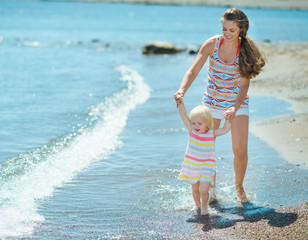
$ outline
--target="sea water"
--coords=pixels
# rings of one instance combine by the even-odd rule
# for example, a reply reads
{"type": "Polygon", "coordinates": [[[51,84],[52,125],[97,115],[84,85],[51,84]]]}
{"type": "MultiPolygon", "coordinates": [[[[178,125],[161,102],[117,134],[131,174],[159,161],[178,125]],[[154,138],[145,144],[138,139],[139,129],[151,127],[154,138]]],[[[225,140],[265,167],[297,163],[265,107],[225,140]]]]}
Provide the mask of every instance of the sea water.
{"type": "MultiPolygon", "coordinates": [[[[183,47],[198,46],[207,38],[221,32],[220,17],[227,8],[219,7],[139,5],[49,1],[1,1],[0,6],[1,23],[0,42],[1,89],[0,151],[0,239],[176,239],[189,237],[196,227],[185,222],[192,203],[190,186],[176,181],[187,142],[187,133],[179,117],[173,98],[184,74],[195,58],[186,52],[171,56],[143,56],[141,49],[145,43],[155,40],[169,41],[183,47]]],[[[307,172],[285,162],[263,142],[250,135],[249,142],[249,164],[245,181],[246,190],[256,205],[276,208],[281,205],[295,205],[307,199],[307,172]]],[[[251,25],[250,35],[257,41],[307,41],[308,37],[303,30],[308,26],[308,11],[244,9],[250,19],[251,25]]],[[[228,207],[236,206],[230,134],[216,139],[218,198],[228,207]]],[[[261,97],[251,96],[251,122],[271,117],[289,113],[288,104],[269,96],[261,97]],[[272,109],[278,103],[280,108],[272,109]]],[[[185,100],[188,110],[201,101],[205,85],[206,71],[205,67],[186,95],[185,100]]]]}

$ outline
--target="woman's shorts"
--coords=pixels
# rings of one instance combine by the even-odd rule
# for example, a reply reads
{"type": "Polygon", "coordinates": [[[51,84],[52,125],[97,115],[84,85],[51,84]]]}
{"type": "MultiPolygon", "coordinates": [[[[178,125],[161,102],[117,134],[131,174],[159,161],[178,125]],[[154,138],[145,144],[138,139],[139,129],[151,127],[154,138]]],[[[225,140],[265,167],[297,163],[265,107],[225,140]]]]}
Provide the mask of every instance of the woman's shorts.
{"type": "MultiPolygon", "coordinates": [[[[222,109],[215,109],[210,106],[206,104],[203,105],[207,106],[210,110],[213,118],[222,120],[226,118],[225,117],[224,114],[226,110],[222,109]]],[[[236,116],[242,115],[246,115],[249,116],[249,107],[246,107],[238,109],[235,115],[236,116]]]]}

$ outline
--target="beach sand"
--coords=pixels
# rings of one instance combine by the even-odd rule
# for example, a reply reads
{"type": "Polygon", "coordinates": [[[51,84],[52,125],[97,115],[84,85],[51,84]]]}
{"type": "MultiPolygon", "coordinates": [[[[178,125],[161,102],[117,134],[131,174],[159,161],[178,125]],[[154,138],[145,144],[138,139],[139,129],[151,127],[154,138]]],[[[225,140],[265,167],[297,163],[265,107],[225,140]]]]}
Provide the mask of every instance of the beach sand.
{"type": "MultiPolygon", "coordinates": [[[[263,72],[257,78],[252,79],[249,91],[249,95],[267,95],[274,96],[291,104],[290,108],[294,113],[265,120],[251,125],[250,129],[253,134],[265,142],[271,147],[275,149],[282,158],[291,163],[303,168],[308,169],[308,70],[307,66],[308,56],[308,43],[276,43],[278,44],[263,43],[260,46],[267,58],[268,62],[263,72]]],[[[280,107],[278,106],[271,106],[274,108],[280,107]]]]}
{"type": "Polygon", "coordinates": [[[198,224],[195,230],[189,238],[190,239],[199,240],[203,239],[212,240],[287,240],[304,240],[308,239],[308,204],[307,202],[295,207],[282,207],[276,210],[269,208],[261,208],[243,212],[242,217],[232,220],[225,219],[220,216],[212,217],[204,223],[198,224]]]}

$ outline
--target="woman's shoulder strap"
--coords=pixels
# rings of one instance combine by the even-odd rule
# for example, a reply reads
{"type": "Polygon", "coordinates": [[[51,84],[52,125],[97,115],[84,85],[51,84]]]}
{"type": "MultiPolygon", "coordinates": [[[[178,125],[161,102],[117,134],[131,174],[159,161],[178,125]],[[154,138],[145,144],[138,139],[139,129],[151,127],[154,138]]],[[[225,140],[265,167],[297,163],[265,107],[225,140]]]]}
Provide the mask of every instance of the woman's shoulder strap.
{"type": "Polygon", "coordinates": [[[221,35],[217,35],[213,36],[213,38],[215,41],[214,49],[213,53],[219,49],[221,42],[223,36],[221,35]]]}
{"type": "Polygon", "coordinates": [[[219,43],[221,35],[220,37],[220,35],[216,35],[208,39],[204,42],[203,46],[207,46],[206,45],[211,49],[208,49],[209,55],[211,55],[215,52],[217,48],[217,44],[219,43]]]}

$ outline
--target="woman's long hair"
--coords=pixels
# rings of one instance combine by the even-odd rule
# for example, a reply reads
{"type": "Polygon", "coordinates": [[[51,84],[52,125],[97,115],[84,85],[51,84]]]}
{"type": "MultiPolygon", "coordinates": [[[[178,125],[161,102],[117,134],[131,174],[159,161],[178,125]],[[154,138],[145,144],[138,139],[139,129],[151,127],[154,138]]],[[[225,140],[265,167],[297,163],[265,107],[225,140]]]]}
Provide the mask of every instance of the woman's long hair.
{"type": "Polygon", "coordinates": [[[249,79],[254,77],[258,75],[265,64],[266,60],[257,47],[253,40],[246,36],[249,26],[249,22],[247,17],[244,12],[238,9],[232,8],[228,10],[223,14],[222,20],[235,21],[240,29],[240,33],[239,36],[241,39],[239,57],[239,71],[241,76],[249,79]]]}

